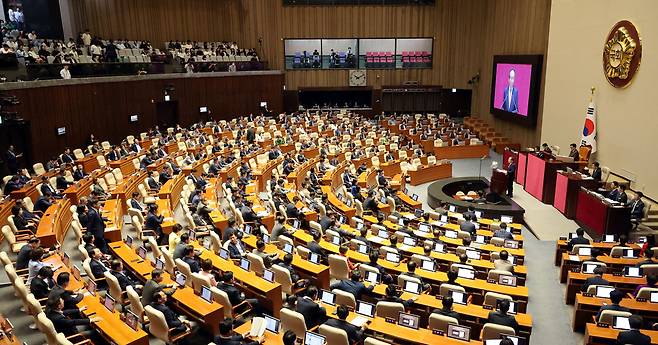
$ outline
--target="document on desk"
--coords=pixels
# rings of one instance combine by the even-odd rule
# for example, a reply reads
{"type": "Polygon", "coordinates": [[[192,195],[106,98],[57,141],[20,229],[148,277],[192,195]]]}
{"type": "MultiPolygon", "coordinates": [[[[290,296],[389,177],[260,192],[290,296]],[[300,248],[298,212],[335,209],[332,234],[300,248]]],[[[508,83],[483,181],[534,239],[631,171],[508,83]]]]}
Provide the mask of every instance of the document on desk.
{"type": "Polygon", "coordinates": [[[365,323],[369,321],[369,319],[365,317],[361,316],[357,316],[350,322],[351,324],[357,327],[362,327],[365,323]]]}

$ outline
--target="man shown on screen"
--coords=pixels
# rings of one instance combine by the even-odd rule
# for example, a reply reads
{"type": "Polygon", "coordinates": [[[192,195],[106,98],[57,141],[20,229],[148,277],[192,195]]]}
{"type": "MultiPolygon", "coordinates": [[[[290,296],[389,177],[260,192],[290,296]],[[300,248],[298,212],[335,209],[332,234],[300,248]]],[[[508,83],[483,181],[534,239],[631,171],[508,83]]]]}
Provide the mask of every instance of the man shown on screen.
{"type": "Polygon", "coordinates": [[[515,75],[515,69],[510,69],[508,76],[508,87],[504,89],[503,94],[503,102],[502,107],[501,105],[502,110],[514,113],[518,113],[519,109],[518,108],[518,89],[514,87],[515,75]]]}

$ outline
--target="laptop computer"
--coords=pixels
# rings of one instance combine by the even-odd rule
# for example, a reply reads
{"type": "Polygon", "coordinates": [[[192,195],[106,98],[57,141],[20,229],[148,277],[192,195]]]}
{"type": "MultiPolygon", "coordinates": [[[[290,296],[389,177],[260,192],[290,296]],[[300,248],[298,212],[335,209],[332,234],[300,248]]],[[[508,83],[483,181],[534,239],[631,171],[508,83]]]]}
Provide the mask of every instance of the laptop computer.
{"type": "Polygon", "coordinates": [[[643,277],[643,272],[642,268],[638,267],[635,267],[627,266],[625,267],[624,268],[624,276],[628,277],[632,277],[637,278],[643,277]]]}
{"type": "Polygon", "coordinates": [[[431,260],[422,260],[421,263],[420,268],[427,271],[435,272],[436,268],[435,262],[431,260]]]}
{"type": "Polygon", "coordinates": [[[500,221],[508,224],[513,223],[513,217],[511,216],[501,215],[500,217],[500,221]]]}
{"type": "Polygon", "coordinates": [[[305,345],[324,345],[326,341],[326,339],[324,336],[317,333],[309,332],[308,331],[305,333],[304,344],[305,345]]]}
{"type": "Polygon", "coordinates": [[[365,280],[369,282],[374,285],[378,284],[380,280],[380,274],[378,273],[373,272],[369,271],[366,271],[366,273],[365,280]]]}
{"type": "Polygon", "coordinates": [[[200,292],[200,298],[209,303],[212,303],[212,294],[210,288],[209,288],[206,286],[202,286],[202,288],[200,292]]]}
{"type": "Polygon", "coordinates": [[[321,294],[320,295],[321,301],[327,304],[334,306],[336,303],[336,295],[333,293],[327,290],[321,290],[321,294]]]}
{"type": "Polygon", "coordinates": [[[107,310],[108,309],[110,312],[114,312],[115,308],[115,301],[113,297],[108,293],[105,296],[103,304],[107,310]]]}
{"type": "Polygon", "coordinates": [[[400,262],[400,258],[399,254],[391,252],[387,252],[386,255],[385,259],[388,261],[395,263],[399,263],[400,262]]]}
{"type": "Polygon", "coordinates": [[[125,314],[124,322],[132,329],[137,332],[139,323],[138,320],[139,320],[137,315],[132,312],[128,310],[127,310],[125,314]]]}
{"type": "Polygon", "coordinates": [[[615,290],[615,287],[607,286],[596,286],[595,296],[601,298],[610,298],[610,293],[615,290]]]}
{"type": "Polygon", "coordinates": [[[87,290],[91,295],[96,296],[96,293],[97,285],[93,279],[89,279],[87,282],[86,287],[87,290]]]}
{"type": "Polygon", "coordinates": [[[249,271],[250,267],[250,262],[248,259],[242,258],[240,260],[239,267],[246,271],[249,271]]]}
{"type": "Polygon", "coordinates": [[[445,252],[444,244],[442,243],[435,243],[433,250],[436,252],[443,253],[445,252]]]}
{"type": "Polygon", "coordinates": [[[266,328],[266,330],[273,333],[278,334],[280,329],[280,320],[271,316],[267,315],[264,315],[264,319],[266,328]]]}
{"type": "Polygon", "coordinates": [[[475,270],[462,267],[461,266],[458,270],[458,277],[468,279],[475,279],[475,270]]]}
{"type": "Polygon", "coordinates": [[[515,276],[507,275],[499,275],[499,279],[498,283],[501,285],[512,286],[517,286],[517,279],[515,276]]]}
{"type": "Polygon", "coordinates": [[[431,230],[431,226],[428,224],[424,223],[420,223],[418,226],[418,231],[426,233],[429,233],[431,230]]]}
{"type": "Polygon", "coordinates": [[[650,295],[649,302],[652,303],[658,303],[658,291],[653,291],[655,292],[651,292],[650,295]]]}
{"type": "Polygon", "coordinates": [[[373,304],[361,301],[357,301],[357,305],[355,311],[358,314],[369,317],[374,317],[375,313],[375,305],[373,304]]]}
{"type": "Polygon", "coordinates": [[[137,251],[138,256],[143,260],[145,260],[146,259],[147,251],[145,247],[141,246],[140,246],[137,251]]]}
{"type": "Polygon", "coordinates": [[[613,329],[624,330],[629,330],[631,329],[629,321],[629,318],[624,316],[613,316],[613,320],[612,327],[613,329]]]}
{"type": "Polygon", "coordinates": [[[581,256],[591,256],[591,247],[580,247],[578,251],[578,255],[581,256]]]}
{"type": "Polygon", "coordinates": [[[319,264],[320,262],[320,258],[318,254],[314,253],[310,253],[309,260],[311,262],[315,264],[319,264]]]}
{"type": "Polygon", "coordinates": [[[181,273],[177,273],[175,281],[179,286],[180,287],[184,287],[186,282],[186,276],[181,273]]]}
{"type": "Polygon", "coordinates": [[[467,295],[464,293],[457,291],[451,291],[451,293],[450,294],[453,299],[453,302],[459,304],[466,305],[467,303],[467,295]]]}
{"type": "Polygon", "coordinates": [[[223,248],[221,248],[219,252],[220,259],[221,258],[225,260],[228,260],[229,258],[229,254],[227,250],[223,248]]]}
{"type": "Polygon", "coordinates": [[[404,287],[403,291],[415,294],[420,294],[421,290],[421,288],[420,284],[417,283],[412,281],[405,280],[404,287]]]}
{"type": "Polygon", "coordinates": [[[271,282],[275,281],[274,280],[274,272],[271,270],[265,269],[263,272],[263,277],[266,281],[271,282]]]}

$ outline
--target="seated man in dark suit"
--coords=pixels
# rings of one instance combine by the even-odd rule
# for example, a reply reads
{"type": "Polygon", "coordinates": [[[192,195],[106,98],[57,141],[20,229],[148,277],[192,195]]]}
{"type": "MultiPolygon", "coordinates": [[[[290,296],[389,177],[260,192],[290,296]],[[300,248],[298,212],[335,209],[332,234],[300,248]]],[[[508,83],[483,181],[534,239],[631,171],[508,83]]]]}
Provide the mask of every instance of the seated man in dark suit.
{"type": "Polygon", "coordinates": [[[199,261],[195,258],[195,253],[193,245],[189,245],[184,248],[182,261],[188,264],[192,273],[197,273],[201,270],[199,261]]]}
{"type": "Polygon", "coordinates": [[[34,204],[34,208],[33,209],[40,212],[45,213],[47,209],[51,206],[54,201],[50,192],[46,192],[46,193],[40,196],[34,204]]]}
{"type": "Polygon", "coordinates": [[[240,211],[244,221],[248,223],[253,222],[260,219],[253,210],[252,208],[253,206],[253,202],[249,200],[246,200],[243,206],[239,211],[240,211]]]}
{"type": "Polygon", "coordinates": [[[423,281],[422,277],[415,273],[415,271],[417,267],[417,265],[415,261],[411,260],[407,262],[407,272],[401,273],[401,275],[402,275],[414,278],[419,280],[424,291],[428,291],[431,287],[429,284],[425,284],[423,281]]]}
{"type": "Polygon", "coordinates": [[[362,279],[361,272],[358,270],[353,270],[350,275],[350,279],[345,279],[333,284],[330,286],[331,290],[338,289],[350,293],[354,296],[356,300],[361,300],[363,295],[364,294],[368,294],[372,292],[374,288],[374,285],[367,287],[363,284],[362,279]]]}
{"type": "Polygon", "coordinates": [[[378,212],[378,205],[376,200],[375,199],[375,192],[371,190],[371,191],[368,192],[368,196],[366,198],[363,203],[363,211],[369,211],[376,215],[378,212]]]}
{"type": "Polygon", "coordinates": [[[496,230],[493,235],[493,237],[502,238],[508,240],[512,240],[514,239],[513,234],[509,231],[507,231],[507,224],[503,222],[499,224],[500,229],[496,230]]]}
{"type": "Polygon", "coordinates": [[[362,329],[349,323],[346,319],[349,314],[349,311],[346,305],[341,304],[336,307],[336,313],[337,319],[331,318],[324,323],[325,325],[337,328],[343,330],[347,335],[350,344],[355,344],[359,343],[363,338],[363,333],[362,329]]]}
{"type": "Polygon", "coordinates": [[[626,193],[627,186],[623,184],[619,186],[620,191],[617,197],[616,201],[617,201],[623,205],[624,205],[627,203],[628,199],[628,197],[626,193]]]}
{"type": "Polygon", "coordinates": [[[467,232],[471,234],[471,236],[475,236],[476,234],[476,228],[475,224],[471,221],[471,215],[465,212],[464,217],[464,222],[461,223],[460,228],[461,231],[467,232]]]}
{"type": "Polygon", "coordinates": [[[132,195],[130,202],[130,207],[133,208],[134,208],[140,211],[144,211],[144,207],[141,202],[141,194],[138,192],[133,192],[132,195]]]}
{"type": "Polygon", "coordinates": [[[214,343],[218,345],[257,345],[260,343],[257,341],[252,341],[244,338],[244,336],[233,331],[233,319],[227,318],[220,322],[219,327],[219,335],[214,337],[214,343]]]}
{"type": "Polygon", "coordinates": [[[286,207],[286,216],[291,219],[296,219],[300,217],[301,211],[297,209],[296,204],[300,201],[299,197],[295,195],[292,200],[292,202],[288,203],[286,207]]]}
{"type": "Polygon", "coordinates": [[[48,297],[50,291],[55,285],[53,279],[53,269],[49,266],[44,266],[39,269],[36,277],[33,278],[31,282],[29,287],[31,292],[37,300],[43,299],[48,297]]]}
{"type": "Polygon", "coordinates": [[[636,192],[636,193],[632,200],[627,205],[630,209],[630,217],[633,222],[637,225],[638,220],[642,219],[644,216],[645,203],[640,199],[644,196],[642,192],[636,192]]]}
{"type": "Polygon", "coordinates": [[[632,315],[629,319],[630,330],[624,331],[619,332],[617,339],[617,344],[620,345],[632,344],[633,345],[651,345],[651,337],[647,335],[640,332],[643,324],[643,320],[641,316],[636,315],[632,315]]]}
{"type": "Polygon", "coordinates": [[[84,297],[84,295],[68,289],[70,281],[70,274],[67,272],[61,272],[57,277],[56,282],[57,284],[53,287],[48,296],[49,299],[56,299],[61,298],[64,303],[64,310],[79,310],[77,305],[84,297]]]}
{"type": "Polygon", "coordinates": [[[383,170],[378,170],[377,173],[377,181],[379,185],[381,188],[386,187],[388,186],[388,182],[385,176],[384,175],[383,170]]]}
{"type": "Polygon", "coordinates": [[[314,253],[318,254],[321,258],[323,262],[327,261],[328,257],[326,253],[319,243],[321,241],[321,237],[322,237],[321,233],[317,231],[313,231],[312,234],[313,239],[307,243],[307,248],[313,253],[314,253]]]}
{"type": "Polygon", "coordinates": [[[518,323],[513,315],[508,315],[508,311],[511,303],[507,300],[499,300],[498,305],[498,310],[490,312],[488,316],[487,322],[501,325],[513,328],[514,330],[518,332],[518,323]]]}
{"type": "Polygon", "coordinates": [[[68,188],[72,183],[69,182],[65,179],[64,174],[64,170],[62,169],[58,171],[56,179],[56,186],[58,190],[64,190],[68,188]]]}
{"type": "Polygon", "coordinates": [[[601,181],[602,177],[602,170],[601,170],[599,162],[594,162],[593,164],[593,168],[590,174],[591,177],[595,180],[599,182],[601,181]]]}
{"type": "Polygon", "coordinates": [[[580,228],[576,230],[576,234],[577,236],[573,238],[568,242],[567,247],[567,249],[570,253],[573,249],[573,246],[579,244],[585,245],[589,245],[590,244],[590,240],[584,237],[585,233],[584,228],[580,228]]]}
{"type": "Polygon", "coordinates": [[[142,286],[139,284],[130,276],[123,270],[123,266],[121,260],[115,260],[111,262],[111,269],[110,273],[116,277],[122,291],[126,291],[126,286],[131,286],[136,289],[141,290],[142,286]]]}
{"type": "Polygon", "coordinates": [[[458,322],[460,319],[460,314],[454,311],[452,307],[454,302],[452,297],[451,296],[447,296],[442,298],[442,308],[440,309],[434,309],[432,313],[450,317],[455,318],[458,322]]]}
{"type": "Polygon", "coordinates": [[[156,191],[160,189],[161,185],[158,180],[157,182],[153,176],[152,170],[148,172],[147,182],[149,189],[154,190],[156,191]]]}
{"type": "Polygon", "coordinates": [[[299,275],[294,268],[292,264],[293,259],[293,255],[287,252],[284,256],[282,261],[277,264],[277,265],[287,269],[289,271],[292,283],[297,287],[305,287],[308,283],[308,279],[301,279],[299,275]]]}
{"type": "Polygon", "coordinates": [[[164,238],[164,233],[161,226],[165,218],[161,215],[157,215],[158,204],[150,204],[148,207],[148,212],[145,220],[144,229],[148,230],[152,230],[156,234],[158,243],[163,244],[164,238]]]}
{"type": "Polygon", "coordinates": [[[620,303],[623,299],[626,294],[621,291],[616,289],[610,292],[610,299],[613,304],[609,304],[601,306],[596,316],[596,320],[598,321],[603,311],[607,310],[627,312],[629,311],[629,309],[620,305],[620,303]]]}
{"type": "Polygon", "coordinates": [[[103,253],[96,247],[91,254],[90,252],[91,258],[90,263],[90,268],[95,279],[104,279],[104,272],[108,271],[107,267],[101,260],[103,257],[103,253]]]}
{"type": "Polygon", "coordinates": [[[229,240],[230,242],[227,248],[231,259],[239,259],[246,255],[246,251],[244,246],[241,241],[242,240],[239,240],[236,233],[232,233],[230,238],[229,240]]]}
{"type": "Polygon", "coordinates": [[[318,294],[318,289],[314,286],[309,286],[306,292],[306,296],[298,299],[296,307],[296,311],[304,316],[307,329],[312,328],[325,322],[327,319],[326,309],[320,305],[316,302],[318,294]]]}
{"type": "Polygon", "coordinates": [[[464,216],[469,215],[470,215],[470,220],[472,220],[474,222],[478,221],[477,220],[477,216],[475,213],[475,208],[472,206],[468,206],[468,207],[467,211],[463,214],[464,216]]]}
{"type": "Polygon", "coordinates": [[[400,303],[404,305],[405,308],[408,308],[412,306],[414,302],[418,297],[418,295],[414,295],[411,299],[404,300],[400,297],[402,293],[395,284],[392,283],[387,285],[385,292],[385,296],[381,300],[388,302],[400,303]]]}
{"type": "Polygon", "coordinates": [[[161,291],[155,294],[155,298],[151,306],[155,309],[163,313],[166,322],[169,329],[174,329],[170,332],[175,334],[187,331],[191,327],[191,323],[186,320],[180,320],[178,315],[165,304],[167,300],[167,295],[161,291]]]}
{"type": "Polygon", "coordinates": [[[602,266],[597,266],[594,270],[594,276],[590,277],[587,278],[582,287],[582,292],[587,292],[589,286],[594,285],[610,285],[609,282],[602,277],[606,270],[606,268],[602,266]]]}
{"type": "Polygon", "coordinates": [[[47,317],[52,322],[56,332],[63,333],[66,337],[81,333],[76,326],[84,326],[101,319],[97,317],[87,318],[74,318],[74,314],[68,312],[68,310],[64,310],[64,301],[60,298],[53,298],[51,301],[49,298],[45,311],[47,317]]]}
{"type": "Polygon", "coordinates": [[[254,313],[258,316],[262,314],[262,309],[259,302],[256,298],[251,299],[247,299],[244,293],[239,290],[235,285],[234,277],[233,272],[229,271],[225,271],[222,276],[222,281],[217,284],[217,289],[224,291],[227,295],[232,306],[235,307],[242,303],[246,301],[251,306],[254,313]]]}

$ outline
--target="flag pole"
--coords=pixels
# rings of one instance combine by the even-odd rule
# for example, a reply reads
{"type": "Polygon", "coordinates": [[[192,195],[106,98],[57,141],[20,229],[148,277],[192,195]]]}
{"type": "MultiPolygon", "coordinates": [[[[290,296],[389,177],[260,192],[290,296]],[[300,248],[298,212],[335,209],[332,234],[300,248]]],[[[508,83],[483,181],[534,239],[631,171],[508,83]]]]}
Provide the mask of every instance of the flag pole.
{"type": "Polygon", "coordinates": [[[593,100],[593,96],[596,88],[593,85],[590,90],[591,92],[590,98],[590,102],[594,101],[593,100]]]}

